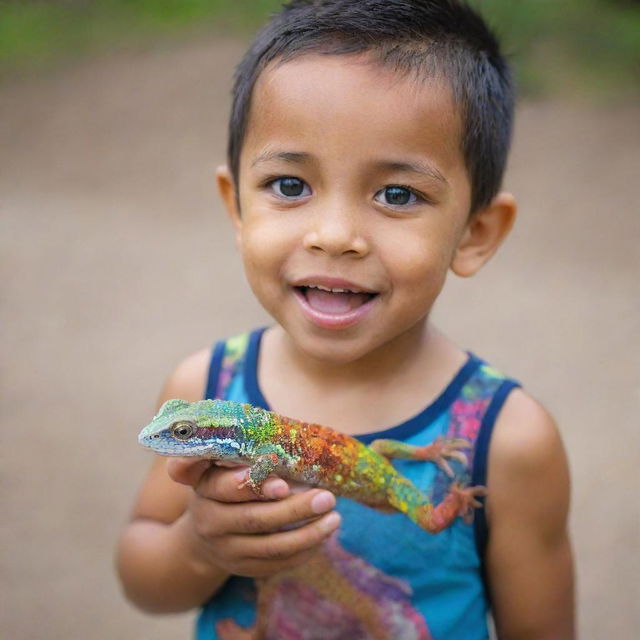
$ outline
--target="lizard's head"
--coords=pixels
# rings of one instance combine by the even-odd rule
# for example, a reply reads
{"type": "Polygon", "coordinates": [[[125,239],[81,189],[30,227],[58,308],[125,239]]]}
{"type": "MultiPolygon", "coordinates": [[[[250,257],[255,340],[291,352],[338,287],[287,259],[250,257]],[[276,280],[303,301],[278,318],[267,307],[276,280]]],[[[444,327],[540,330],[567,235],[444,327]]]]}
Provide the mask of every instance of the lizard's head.
{"type": "Polygon", "coordinates": [[[243,427],[251,417],[248,413],[261,410],[242,404],[217,400],[205,400],[192,403],[177,399],[165,402],[150,424],[141,431],[138,439],[140,444],[161,455],[190,456],[204,456],[216,458],[232,458],[238,455],[238,441],[243,427]]]}

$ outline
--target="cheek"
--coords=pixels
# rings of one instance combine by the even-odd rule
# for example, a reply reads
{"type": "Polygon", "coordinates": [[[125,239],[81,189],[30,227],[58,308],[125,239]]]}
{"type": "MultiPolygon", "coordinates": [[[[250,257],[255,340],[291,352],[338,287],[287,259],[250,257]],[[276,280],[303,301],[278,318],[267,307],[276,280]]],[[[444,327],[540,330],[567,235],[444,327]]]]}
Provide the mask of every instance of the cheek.
{"type": "Polygon", "coordinates": [[[257,279],[267,279],[279,274],[286,255],[287,255],[285,237],[272,225],[264,224],[254,221],[250,221],[243,226],[240,236],[240,249],[246,271],[250,281],[257,279]]]}
{"type": "Polygon", "coordinates": [[[425,242],[422,238],[426,236],[417,234],[403,240],[403,242],[397,242],[387,254],[393,258],[387,261],[387,266],[397,283],[408,285],[427,285],[430,290],[434,287],[438,288],[446,275],[453,254],[451,242],[445,241],[433,241],[425,242]]]}
{"type": "Polygon", "coordinates": [[[444,261],[436,259],[423,259],[413,261],[400,275],[400,279],[396,281],[395,290],[396,294],[400,293],[401,299],[413,306],[421,307],[425,305],[430,307],[438,296],[444,284],[448,270],[444,261]]]}

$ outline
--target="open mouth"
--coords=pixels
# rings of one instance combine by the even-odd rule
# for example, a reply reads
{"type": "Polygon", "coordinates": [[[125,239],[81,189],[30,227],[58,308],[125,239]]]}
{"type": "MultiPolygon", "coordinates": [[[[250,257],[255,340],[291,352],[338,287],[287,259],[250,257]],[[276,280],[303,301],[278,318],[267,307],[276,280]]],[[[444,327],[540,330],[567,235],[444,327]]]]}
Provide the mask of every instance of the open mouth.
{"type": "Polygon", "coordinates": [[[363,306],[377,296],[377,294],[368,292],[338,288],[330,288],[317,285],[312,285],[308,286],[297,286],[295,288],[299,295],[303,297],[311,309],[324,314],[337,315],[347,314],[363,306]]]}

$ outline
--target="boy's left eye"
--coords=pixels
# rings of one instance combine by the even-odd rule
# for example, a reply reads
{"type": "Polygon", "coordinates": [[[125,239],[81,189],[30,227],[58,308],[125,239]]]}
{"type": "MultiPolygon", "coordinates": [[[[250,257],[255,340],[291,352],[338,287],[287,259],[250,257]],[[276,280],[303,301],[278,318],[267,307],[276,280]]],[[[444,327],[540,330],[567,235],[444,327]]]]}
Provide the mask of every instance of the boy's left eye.
{"type": "Polygon", "coordinates": [[[404,206],[413,204],[417,202],[419,198],[417,194],[408,188],[400,186],[388,186],[381,190],[375,194],[375,199],[386,205],[397,206],[404,206]]]}

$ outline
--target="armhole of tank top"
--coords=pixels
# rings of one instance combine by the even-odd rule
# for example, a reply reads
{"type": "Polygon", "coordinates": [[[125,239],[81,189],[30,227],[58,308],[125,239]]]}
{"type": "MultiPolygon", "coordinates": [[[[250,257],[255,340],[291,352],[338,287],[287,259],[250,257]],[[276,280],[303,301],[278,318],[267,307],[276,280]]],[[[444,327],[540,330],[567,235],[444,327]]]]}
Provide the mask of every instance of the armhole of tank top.
{"type": "Polygon", "coordinates": [[[271,409],[261,391],[258,379],[258,364],[262,340],[266,327],[261,327],[251,332],[247,347],[244,371],[245,375],[244,383],[249,403],[257,407],[267,410],[271,409]]]}
{"type": "MultiPolygon", "coordinates": [[[[502,382],[491,400],[484,417],[477,437],[471,484],[475,486],[479,485],[486,486],[487,481],[488,459],[491,438],[497,417],[511,391],[521,386],[516,381],[507,379],[502,382]]],[[[486,553],[489,535],[489,531],[484,504],[484,498],[480,498],[483,507],[476,510],[473,523],[476,548],[481,564],[481,573],[487,599],[490,603],[490,592],[487,578],[486,553]]]]}
{"type": "Polygon", "coordinates": [[[224,355],[226,343],[224,342],[217,342],[213,349],[208,374],[207,382],[205,390],[205,399],[215,399],[220,371],[224,355]]]}

